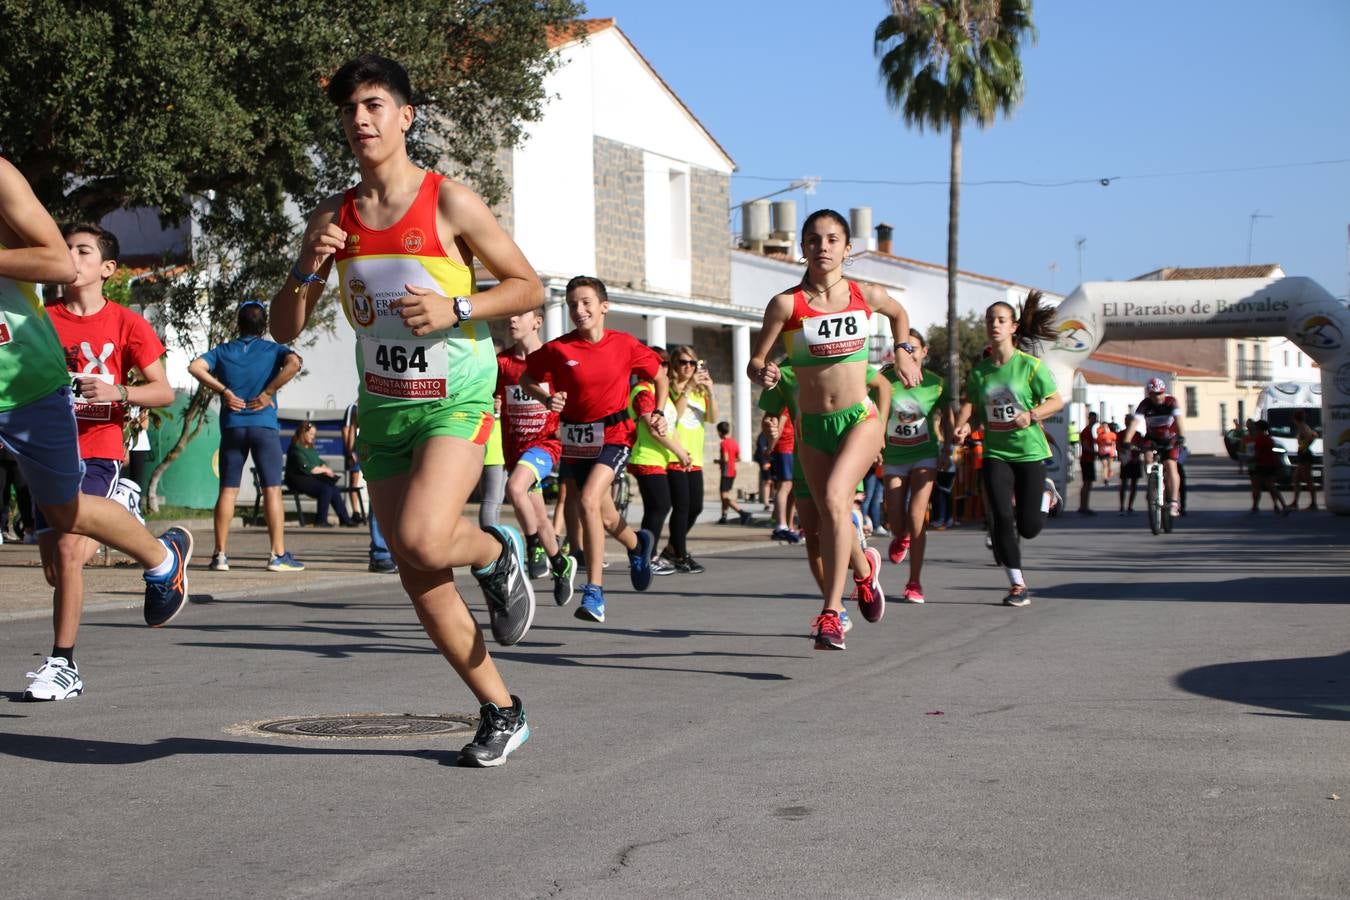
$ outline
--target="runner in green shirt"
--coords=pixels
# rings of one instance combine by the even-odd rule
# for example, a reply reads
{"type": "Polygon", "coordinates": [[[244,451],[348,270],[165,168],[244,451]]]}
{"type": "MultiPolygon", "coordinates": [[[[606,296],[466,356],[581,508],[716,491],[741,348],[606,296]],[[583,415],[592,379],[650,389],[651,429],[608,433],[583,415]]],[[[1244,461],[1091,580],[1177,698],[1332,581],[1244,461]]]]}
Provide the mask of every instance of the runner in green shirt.
{"type": "Polygon", "coordinates": [[[1064,404],[1054,380],[1041,360],[1018,348],[1034,346],[1038,340],[1053,340],[1053,309],[1040,307],[1041,292],[1031,291],[1019,316],[1010,304],[998,301],[987,309],[984,321],[991,344],[989,356],[976,363],[966,381],[966,398],[956,418],[952,439],[961,441],[970,433],[972,418],[984,424],[985,440],[982,473],[996,561],[1005,567],[1011,587],[1003,602],[1016,608],[1029,605],[1029,593],[1023,577],[1018,536],[1033,539],[1042,529],[1050,502],[1045,487],[1045,460],[1051,454],[1041,421],[1061,410],[1064,404]]]}
{"type": "MultiPolygon", "coordinates": [[[[902,596],[905,602],[924,603],[921,576],[926,547],[926,514],[937,473],[939,450],[935,428],[938,418],[942,419],[944,436],[951,430],[947,427],[950,393],[944,380],[930,370],[923,370],[923,381],[914,387],[906,388],[892,368],[883,370],[893,387],[885,428],[885,446],[883,452],[883,473],[886,480],[887,509],[895,534],[888,549],[891,562],[899,564],[908,556],[910,563],[910,576],[902,596]]],[[[911,329],[910,338],[916,349],[913,357],[922,364],[928,353],[927,344],[917,330],[911,329]]]]}
{"type": "MultiPolygon", "coordinates": [[[[170,528],[157,540],[125,507],[111,500],[81,493],[83,475],[70,379],[61,345],[37,293],[36,283],[69,284],[76,280],[76,267],[60,231],[17,168],[0,157],[0,439],[13,454],[47,523],[57,531],[87,536],[129,555],[146,568],[145,622],[153,627],[167,624],[187,603],[187,565],[192,552],[192,535],[182,528],[170,528]]],[[[57,700],[78,694],[83,686],[75,662],[54,652],[35,674],[26,694],[30,699],[57,700]]]]}

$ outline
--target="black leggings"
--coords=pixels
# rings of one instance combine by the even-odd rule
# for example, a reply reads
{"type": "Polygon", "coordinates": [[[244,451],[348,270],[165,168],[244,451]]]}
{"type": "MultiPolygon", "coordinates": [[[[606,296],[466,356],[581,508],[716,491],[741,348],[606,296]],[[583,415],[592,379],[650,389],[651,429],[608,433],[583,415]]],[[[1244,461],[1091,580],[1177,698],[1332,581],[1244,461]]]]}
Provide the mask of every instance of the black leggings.
{"type": "Polygon", "coordinates": [[[667,477],[669,483],[672,509],[670,524],[670,552],[678,559],[688,556],[686,541],[687,535],[703,510],[703,474],[701,470],[690,471],[668,470],[667,477]]]}
{"type": "Polygon", "coordinates": [[[671,495],[669,482],[665,472],[657,474],[634,474],[643,504],[643,515],[641,527],[651,532],[654,537],[654,546],[658,545],[666,519],[671,510],[671,495]]]}
{"type": "Polygon", "coordinates": [[[294,492],[316,498],[316,506],[315,523],[320,524],[327,523],[330,505],[336,514],[341,524],[346,525],[351,521],[342,495],[343,489],[328,479],[308,474],[288,476],[285,480],[286,485],[294,492]]]}
{"type": "Polygon", "coordinates": [[[1043,461],[1025,462],[1011,462],[986,456],[983,462],[982,477],[986,493],[987,511],[995,553],[999,562],[1007,568],[1021,569],[1021,560],[1018,536],[1029,539],[1039,535],[1046,517],[1042,507],[1045,489],[1045,467],[1043,461]]]}

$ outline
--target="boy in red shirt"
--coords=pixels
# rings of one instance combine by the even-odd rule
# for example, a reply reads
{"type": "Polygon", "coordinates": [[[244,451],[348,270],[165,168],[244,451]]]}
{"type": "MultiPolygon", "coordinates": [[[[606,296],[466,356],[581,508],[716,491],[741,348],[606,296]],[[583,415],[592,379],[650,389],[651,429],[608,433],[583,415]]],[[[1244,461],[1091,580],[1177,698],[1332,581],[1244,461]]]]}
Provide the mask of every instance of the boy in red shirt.
{"type": "MultiPolygon", "coordinates": [[[[572,600],[576,561],[572,556],[563,554],[539,486],[558,466],[561,455],[561,445],[558,435],[559,416],[521,385],[529,355],[543,346],[538,333],[543,323],[542,308],[511,316],[508,320],[508,332],[514,343],[497,356],[498,366],[497,396],[500,400],[504,462],[508,473],[506,491],[527,541],[531,578],[548,573],[553,577],[555,604],[563,607],[572,600]],[[541,564],[536,571],[536,555],[541,564]]],[[[546,392],[549,384],[538,385],[546,392]]]]}
{"type": "Polygon", "coordinates": [[[550,342],[528,356],[520,385],[559,414],[562,455],[561,473],[566,485],[569,520],[579,519],[588,579],[575,617],[601,623],[605,621],[605,601],[602,586],[604,537],[607,532],[624,546],[628,554],[631,580],[635,590],[643,591],[650,587],[655,536],[645,528],[634,532],[619,515],[609,491],[615,479],[622,475],[636,435],[636,426],[628,409],[630,381],[633,375],[652,380],[657,387],[653,410],[641,414],[654,434],[664,434],[667,428],[662,411],[668,394],[668,378],[659,356],[627,333],[605,329],[604,319],[609,307],[605,285],[597,278],[577,275],[567,284],[566,299],[574,330],[550,342]]]}
{"type": "MultiPolygon", "coordinates": [[[[118,238],[94,223],[67,224],[61,231],[76,267],[77,280],[66,288],[62,300],[46,308],[64,351],[74,390],[80,455],[84,468],[81,493],[110,498],[118,484],[125,452],[123,425],[129,405],[149,408],[169,406],[175,399],[163,366],[164,345],[144,318],[104,297],[104,283],[117,271],[118,238]],[[129,387],[125,381],[133,368],[144,374],[144,383],[129,387]]],[[[83,605],[83,568],[97,550],[98,541],[53,529],[38,509],[35,522],[44,574],[54,590],[54,646],[50,657],[64,661],[73,672],[73,679],[60,680],[60,690],[52,690],[50,673],[37,673],[24,696],[29,699],[65,699],[83,691],[73,653],[83,605]]]]}
{"type": "Polygon", "coordinates": [[[727,421],[717,423],[717,431],[720,438],[718,464],[721,473],[719,487],[721,506],[721,515],[717,523],[725,525],[728,521],[728,512],[733,511],[737,514],[742,525],[747,524],[751,514],[740,509],[732,494],[736,473],[736,463],[739,458],[740,450],[738,443],[730,435],[730,427],[727,421]]]}

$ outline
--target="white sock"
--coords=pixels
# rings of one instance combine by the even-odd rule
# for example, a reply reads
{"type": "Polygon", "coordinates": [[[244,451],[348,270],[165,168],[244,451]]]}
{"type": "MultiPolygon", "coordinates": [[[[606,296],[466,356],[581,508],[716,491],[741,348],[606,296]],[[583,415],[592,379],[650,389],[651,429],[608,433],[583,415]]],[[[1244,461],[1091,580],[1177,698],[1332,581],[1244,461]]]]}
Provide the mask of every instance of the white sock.
{"type": "Polygon", "coordinates": [[[1005,567],[1011,586],[1024,586],[1024,581],[1022,571],[1016,568],[1011,568],[1005,567]]]}
{"type": "Polygon", "coordinates": [[[165,544],[165,558],[161,563],[145,571],[145,576],[149,578],[162,578],[173,572],[174,562],[174,557],[172,553],[165,544]]]}

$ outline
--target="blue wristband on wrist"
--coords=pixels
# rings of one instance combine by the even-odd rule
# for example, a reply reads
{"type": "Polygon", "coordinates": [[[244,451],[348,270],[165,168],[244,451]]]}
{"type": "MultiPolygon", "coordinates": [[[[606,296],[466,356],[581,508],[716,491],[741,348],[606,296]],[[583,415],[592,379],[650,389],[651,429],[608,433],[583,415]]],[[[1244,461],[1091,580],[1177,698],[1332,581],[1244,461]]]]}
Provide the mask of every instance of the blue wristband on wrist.
{"type": "Polygon", "coordinates": [[[293,265],[291,272],[291,277],[301,284],[306,285],[323,280],[315,273],[306,274],[299,271],[298,262],[293,265]]]}

